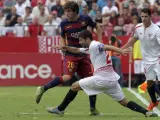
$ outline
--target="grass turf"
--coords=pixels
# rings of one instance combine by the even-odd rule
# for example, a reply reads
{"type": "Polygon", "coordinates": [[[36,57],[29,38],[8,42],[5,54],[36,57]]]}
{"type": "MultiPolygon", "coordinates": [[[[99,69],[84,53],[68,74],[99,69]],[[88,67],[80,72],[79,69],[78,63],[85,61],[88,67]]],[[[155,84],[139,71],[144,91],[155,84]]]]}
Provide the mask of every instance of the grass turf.
{"type": "MultiPolygon", "coordinates": [[[[101,116],[96,116],[98,117],[89,116],[89,103],[88,96],[82,91],[80,91],[76,98],[69,106],[66,110],[64,116],[60,117],[57,115],[50,114],[46,112],[46,107],[59,105],[63,99],[69,89],[68,87],[59,87],[52,89],[48,90],[44,95],[40,103],[38,104],[35,103],[35,92],[37,87],[1,87],[0,90],[0,120],[63,120],[115,120],[146,120],[143,114],[137,113],[130,110],[121,106],[115,101],[110,98],[110,97],[103,94],[98,95],[97,100],[97,109],[105,115],[101,116]]],[[[142,103],[133,95],[125,89],[123,89],[127,99],[135,101],[140,104],[144,107],[147,107],[142,103]]],[[[146,119],[158,120],[160,119],[160,118],[148,118],[146,119]]]]}

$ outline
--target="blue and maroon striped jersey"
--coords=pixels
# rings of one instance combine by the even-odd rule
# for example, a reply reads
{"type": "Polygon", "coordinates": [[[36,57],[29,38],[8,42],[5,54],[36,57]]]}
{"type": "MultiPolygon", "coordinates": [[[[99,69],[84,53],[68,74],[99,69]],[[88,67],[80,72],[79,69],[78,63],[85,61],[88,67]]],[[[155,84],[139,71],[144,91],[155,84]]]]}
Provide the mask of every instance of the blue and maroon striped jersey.
{"type": "MultiPolygon", "coordinates": [[[[83,30],[87,29],[87,26],[89,26],[93,28],[97,27],[96,26],[96,23],[94,22],[93,21],[89,16],[84,15],[80,15],[78,19],[76,20],[78,21],[70,21],[67,19],[63,20],[60,25],[61,29],[61,35],[65,40],[66,45],[69,46],[74,47],[78,47],[78,48],[82,47],[79,43],[79,32],[83,31],[83,30]]],[[[74,55],[74,54],[67,52],[66,51],[66,55],[74,55]]]]}

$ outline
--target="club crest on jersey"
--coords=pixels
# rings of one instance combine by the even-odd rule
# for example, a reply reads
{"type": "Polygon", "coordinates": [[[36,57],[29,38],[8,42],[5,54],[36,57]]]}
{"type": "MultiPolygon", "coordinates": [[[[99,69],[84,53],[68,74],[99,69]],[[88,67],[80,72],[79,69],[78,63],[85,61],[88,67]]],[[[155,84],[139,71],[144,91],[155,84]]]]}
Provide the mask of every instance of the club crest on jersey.
{"type": "Polygon", "coordinates": [[[85,21],[81,21],[81,25],[84,26],[88,25],[87,24],[85,21]]]}
{"type": "Polygon", "coordinates": [[[72,69],[69,69],[69,72],[72,72],[72,69]]]}
{"type": "Polygon", "coordinates": [[[151,37],[153,35],[150,33],[148,33],[148,36],[151,37]]]}
{"type": "Polygon", "coordinates": [[[73,26],[69,25],[64,27],[66,28],[64,29],[69,29],[73,26]]]}

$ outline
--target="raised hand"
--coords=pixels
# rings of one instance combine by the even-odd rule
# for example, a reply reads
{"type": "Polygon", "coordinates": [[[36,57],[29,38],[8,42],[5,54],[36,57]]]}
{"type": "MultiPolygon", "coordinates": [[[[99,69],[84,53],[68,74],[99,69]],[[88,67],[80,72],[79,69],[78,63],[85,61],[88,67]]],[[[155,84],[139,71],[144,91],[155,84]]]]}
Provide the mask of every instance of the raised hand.
{"type": "Polygon", "coordinates": [[[122,50],[124,52],[121,54],[125,55],[128,54],[132,52],[132,49],[131,48],[127,48],[122,50]]]}
{"type": "Polygon", "coordinates": [[[58,50],[64,50],[65,48],[65,46],[59,45],[55,45],[51,47],[58,50]]]}

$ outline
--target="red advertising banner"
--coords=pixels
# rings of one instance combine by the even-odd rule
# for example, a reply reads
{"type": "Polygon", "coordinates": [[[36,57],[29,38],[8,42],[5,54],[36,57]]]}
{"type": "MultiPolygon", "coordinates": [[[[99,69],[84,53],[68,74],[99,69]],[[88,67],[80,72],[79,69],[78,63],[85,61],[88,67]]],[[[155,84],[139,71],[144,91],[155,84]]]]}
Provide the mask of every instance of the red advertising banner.
{"type": "Polygon", "coordinates": [[[16,53],[14,52],[19,53],[37,53],[38,51],[38,42],[37,37],[28,37],[30,38],[26,37],[24,38],[8,37],[0,37],[0,52],[11,53],[16,53]]]}
{"type": "Polygon", "coordinates": [[[38,44],[39,48],[37,49],[39,49],[39,53],[61,53],[61,51],[59,50],[53,49],[53,46],[56,45],[60,45],[60,36],[48,36],[50,37],[46,36],[38,36],[38,44]]]}
{"type": "MultiPolygon", "coordinates": [[[[41,85],[51,80],[52,80],[55,75],[61,75],[62,73],[61,52],[58,50],[53,49],[52,46],[61,44],[60,43],[60,37],[58,36],[48,37],[44,36],[40,36],[38,37],[24,38],[20,38],[12,37],[14,38],[5,37],[1,37],[0,42],[0,86],[31,85],[41,85]]],[[[128,74],[129,66],[129,57],[127,56],[123,56],[121,61],[122,63],[122,71],[124,74],[128,74]]],[[[129,36],[127,36],[118,37],[122,42],[124,45],[128,40],[129,36]]],[[[104,36],[103,41],[106,45],[108,41],[107,37],[106,36],[105,38],[104,36]]],[[[132,74],[133,72],[133,67],[132,68],[132,74]]],[[[133,66],[133,62],[132,65],[133,66]]]]}
{"type": "Polygon", "coordinates": [[[32,53],[26,54],[28,53],[10,54],[12,53],[8,54],[0,54],[0,86],[9,86],[24,85],[41,85],[46,83],[51,80],[57,75],[61,75],[62,71],[61,70],[62,66],[61,55],[59,54],[44,54],[32,53]]]}

